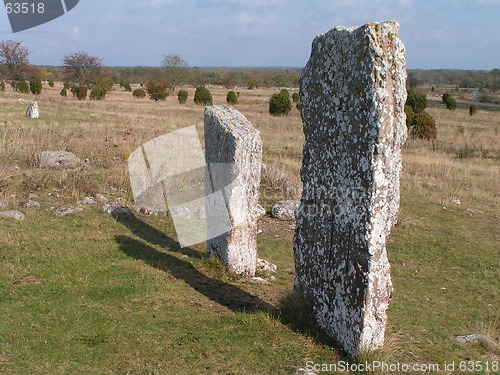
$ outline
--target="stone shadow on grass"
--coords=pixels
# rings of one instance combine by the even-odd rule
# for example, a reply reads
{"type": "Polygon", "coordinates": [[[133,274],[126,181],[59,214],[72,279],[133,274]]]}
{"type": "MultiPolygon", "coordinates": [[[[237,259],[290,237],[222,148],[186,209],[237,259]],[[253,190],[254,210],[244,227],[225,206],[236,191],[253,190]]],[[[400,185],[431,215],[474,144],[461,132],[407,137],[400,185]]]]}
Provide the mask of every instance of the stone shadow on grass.
{"type": "Polygon", "coordinates": [[[113,215],[116,221],[128,228],[133,234],[141,238],[151,244],[160,246],[163,248],[168,248],[169,250],[179,252],[190,257],[201,258],[201,254],[196,250],[189,248],[181,248],[178,242],[171,238],[161,231],[157,229],[133,215],[113,215]]]}
{"type": "Polygon", "coordinates": [[[151,266],[168,273],[176,278],[184,281],[197,291],[216,303],[226,307],[234,312],[245,312],[270,311],[273,306],[255,296],[235,286],[210,277],[197,270],[192,264],[166,252],[159,251],[152,247],[138,240],[125,236],[116,236],[116,241],[120,246],[121,251],[131,257],[143,261],[151,266]]]}

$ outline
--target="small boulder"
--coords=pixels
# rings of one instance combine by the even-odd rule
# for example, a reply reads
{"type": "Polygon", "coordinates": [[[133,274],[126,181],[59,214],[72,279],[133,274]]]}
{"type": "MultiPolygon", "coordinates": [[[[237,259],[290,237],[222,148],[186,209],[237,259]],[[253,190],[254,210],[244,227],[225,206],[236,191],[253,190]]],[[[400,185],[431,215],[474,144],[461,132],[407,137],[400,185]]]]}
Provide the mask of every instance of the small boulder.
{"type": "Polygon", "coordinates": [[[266,210],[259,204],[257,204],[254,210],[254,214],[257,218],[261,218],[261,217],[265,216],[266,212],[266,210]]]}
{"type": "Polygon", "coordinates": [[[81,160],[72,153],[65,151],[44,151],[36,154],[35,161],[35,166],[42,169],[44,168],[63,169],[72,169],[76,168],[81,165],[81,160]]]}
{"type": "Polygon", "coordinates": [[[101,204],[105,204],[109,203],[109,202],[108,198],[101,194],[97,193],[94,198],[95,198],[96,201],[101,204]]]}
{"type": "Polygon", "coordinates": [[[67,216],[82,212],[84,211],[84,209],[80,207],[68,206],[63,206],[61,207],[60,207],[55,210],[55,214],[58,216],[67,216]]]}
{"type": "Polygon", "coordinates": [[[257,258],[257,268],[256,266],[257,271],[264,272],[276,272],[277,270],[277,266],[263,259],[259,258],[257,258]]]}
{"type": "Polygon", "coordinates": [[[300,205],[300,201],[296,200],[286,200],[277,202],[272,206],[271,211],[272,217],[283,220],[296,220],[296,212],[300,205]]]}
{"type": "Polygon", "coordinates": [[[19,204],[21,207],[32,208],[40,208],[40,203],[36,201],[29,199],[31,200],[21,200],[19,203],[19,204]]]}
{"type": "Polygon", "coordinates": [[[77,202],[76,201],[76,205],[81,206],[96,206],[98,202],[91,197],[87,197],[82,200],[77,202]]]}
{"type": "Polygon", "coordinates": [[[37,102],[32,102],[28,107],[26,111],[26,117],[28,117],[34,119],[38,119],[39,117],[39,108],[37,102]]]}
{"type": "Polygon", "coordinates": [[[205,205],[201,205],[198,209],[196,215],[199,220],[206,220],[206,207],[205,205]]]}
{"type": "Polygon", "coordinates": [[[191,210],[185,207],[178,206],[174,206],[169,209],[171,218],[176,218],[189,219],[193,217],[193,214],[191,210]]]}
{"type": "Polygon", "coordinates": [[[115,206],[108,204],[107,204],[103,206],[103,211],[108,213],[112,215],[112,216],[116,218],[119,217],[133,217],[134,215],[132,211],[129,207],[123,206],[115,206]]]}
{"type": "Polygon", "coordinates": [[[24,221],[26,218],[25,214],[19,211],[15,210],[10,210],[12,211],[6,211],[0,212],[0,217],[12,219],[19,221],[24,221]]]}

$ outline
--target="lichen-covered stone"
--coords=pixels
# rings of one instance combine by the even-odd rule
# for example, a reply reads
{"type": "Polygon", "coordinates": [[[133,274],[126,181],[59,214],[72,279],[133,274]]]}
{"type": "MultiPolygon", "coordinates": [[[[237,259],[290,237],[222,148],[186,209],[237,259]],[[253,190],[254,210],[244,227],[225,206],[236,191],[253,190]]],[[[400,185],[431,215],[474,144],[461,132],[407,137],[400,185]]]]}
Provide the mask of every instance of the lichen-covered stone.
{"type": "Polygon", "coordinates": [[[262,143],[259,131],[240,113],[232,107],[224,106],[206,107],[205,114],[204,130],[205,144],[205,155],[207,166],[207,174],[205,184],[207,232],[208,233],[207,250],[209,255],[219,257],[229,270],[235,273],[254,276],[256,267],[256,252],[257,220],[259,216],[258,200],[259,192],[262,156],[262,143]],[[229,230],[222,234],[217,232],[227,218],[229,225],[229,230]]]}
{"type": "Polygon", "coordinates": [[[362,349],[372,350],[383,344],[386,321],[386,312],[392,291],[389,265],[385,245],[399,208],[399,175],[402,166],[400,148],[406,138],[404,106],[406,98],[406,78],[404,46],[398,37],[399,25],[395,22],[371,23],[358,28],[337,27],[313,40],[310,59],[301,75],[300,104],[305,139],[301,177],[304,184],[294,241],[296,270],[295,291],[312,302],[316,321],[329,335],[337,339],[348,353],[354,357],[362,349]]]}

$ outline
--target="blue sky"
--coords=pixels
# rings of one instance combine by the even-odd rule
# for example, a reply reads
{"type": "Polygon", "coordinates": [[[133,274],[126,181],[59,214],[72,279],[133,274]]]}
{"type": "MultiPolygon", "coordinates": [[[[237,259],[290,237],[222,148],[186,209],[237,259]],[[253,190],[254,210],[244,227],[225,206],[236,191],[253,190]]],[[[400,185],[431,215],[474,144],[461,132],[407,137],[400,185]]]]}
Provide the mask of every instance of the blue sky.
{"type": "Polygon", "coordinates": [[[30,61],[34,64],[61,65],[63,57],[81,50],[103,58],[103,64],[109,66],[160,66],[163,55],[178,54],[192,66],[206,67],[211,66],[285,66],[302,67],[308,61],[312,39],[337,25],[356,26],[375,21],[396,20],[401,24],[400,36],[407,48],[407,68],[436,69],[491,69],[500,67],[500,0],[290,0],[80,0],[79,4],[64,16],[32,29],[12,34],[5,11],[0,8],[0,38],[20,41],[31,50],[30,61]]]}

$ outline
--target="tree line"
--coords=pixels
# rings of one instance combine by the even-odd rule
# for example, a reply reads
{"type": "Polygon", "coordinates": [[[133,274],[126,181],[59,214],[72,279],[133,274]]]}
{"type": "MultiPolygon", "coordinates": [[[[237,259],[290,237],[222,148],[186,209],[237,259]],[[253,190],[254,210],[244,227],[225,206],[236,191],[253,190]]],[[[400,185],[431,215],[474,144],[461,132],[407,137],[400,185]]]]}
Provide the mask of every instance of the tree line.
{"type": "MultiPolygon", "coordinates": [[[[227,88],[240,87],[251,89],[262,87],[298,87],[301,68],[211,68],[189,67],[187,62],[177,55],[164,55],[160,67],[106,67],[102,65],[102,58],[92,56],[84,51],[77,52],[63,58],[61,66],[39,66],[31,65],[29,61],[30,51],[19,42],[5,40],[0,42],[0,82],[9,82],[15,90],[25,82],[35,75],[45,81],[62,81],[91,90],[102,80],[106,80],[106,84],[100,86],[107,86],[120,83],[124,88],[128,84],[146,84],[152,80],[164,80],[173,88],[183,85],[197,87],[201,85],[219,85],[227,88]]],[[[414,88],[427,85],[451,85],[462,88],[478,88],[491,92],[497,92],[500,88],[500,68],[489,71],[455,70],[417,70],[409,69],[408,74],[408,88],[414,88]]]]}

